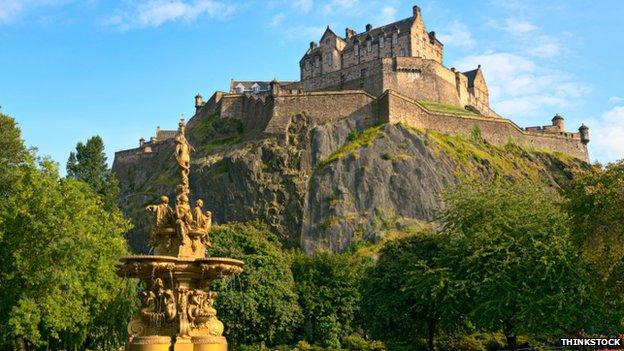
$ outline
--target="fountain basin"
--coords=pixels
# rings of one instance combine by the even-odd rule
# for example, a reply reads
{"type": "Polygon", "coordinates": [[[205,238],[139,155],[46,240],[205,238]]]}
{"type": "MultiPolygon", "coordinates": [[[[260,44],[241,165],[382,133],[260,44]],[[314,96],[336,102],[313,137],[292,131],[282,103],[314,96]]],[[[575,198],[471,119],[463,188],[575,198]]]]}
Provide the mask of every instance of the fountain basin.
{"type": "Polygon", "coordinates": [[[244,262],[235,259],[215,257],[201,258],[182,258],[169,256],[147,255],[130,256],[122,257],[116,267],[118,276],[129,278],[138,278],[149,283],[155,276],[171,275],[175,280],[182,279],[200,279],[208,282],[225,277],[242,273],[244,262]]]}

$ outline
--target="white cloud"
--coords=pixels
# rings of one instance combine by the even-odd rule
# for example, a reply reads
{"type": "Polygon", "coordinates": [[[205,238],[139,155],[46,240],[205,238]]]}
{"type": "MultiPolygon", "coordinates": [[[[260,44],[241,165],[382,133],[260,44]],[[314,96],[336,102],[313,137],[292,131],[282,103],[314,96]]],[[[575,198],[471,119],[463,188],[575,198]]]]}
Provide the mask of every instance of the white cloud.
{"type": "Polygon", "coordinates": [[[343,11],[355,9],[357,4],[359,4],[359,0],[333,0],[329,3],[323,7],[323,14],[328,15],[338,15],[344,12],[343,11]]]}
{"type": "Polygon", "coordinates": [[[300,42],[306,38],[308,38],[308,41],[316,40],[320,39],[321,36],[324,32],[326,28],[325,26],[295,26],[287,29],[284,33],[285,39],[292,40],[296,40],[300,42]]]}
{"type": "Polygon", "coordinates": [[[292,3],[293,8],[304,13],[306,13],[310,11],[312,7],[313,3],[312,0],[297,0],[292,3]]]}
{"type": "Polygon", "coordinates": [[[454,66],[463,71],[471,70],[481,64],[489,90],[490,103],[494,110],[503,116],[523,119],[524,121],[536,117],[540,119],[544,118],[543,109],[549,107],[555,107],[560,108],[570,106],[572,102],[587,91],[586,87],[574,81],[571,76],[563,72],[545,69],[526,57],[511,53],[499,52],[468,56],[456,62],[454,66]]]}
{"type": "Polygon", "coordinates": [[[608,102],[612,104],[616,104],[623,103],[624,101],[624,97],[614,96],[613,96],[608,99],[608,102]]]}
{"type": "Polygon", "coordinates": [[[438,38],[444,45],[453,46],[465,49],[469,49],[474,46],[475,42],[467,26],[461,22],[458,21],[454,21],[445,26],[445,29],[441,30],[438,35],[438,38]]]}
{"type": "Polygon", "coordinates": [[[529,48],[528,51],[531,55],[543,58],[553,57],[560,53],[561,50],[559,46],[553,43],[546,43],[529,48]]]}
{"type": "Polygon", "coordinates": [[[10,21],[23,10],[24,6],[23,5],[23,1],[11,0],[0,0],[0,23],[5,23],[10,21]]]}
{"type": "Polygon", "coordinates": [[[190,1],[176,0],[172,1],[162,0],[152,0],[138,4],[128,12],[122,15],[116,15],[109,18],[105,21],[105,24],[117,26],[121,29],[128,29],[134,27],[157,27],[167,22],[182,20],[188,21],[192,21],[201,16],[206,16],[219,19],[225,18],[232,14],[235,8],[232,5],[210,0],[202,0],[190,1]]]}
{"type": "Polygon", "coordinates": [[[539,28],[529,21],[513,18],[507,18],[502,26],[504,30],[511,34],[519,36],[527,34],[534,31],[539,28]]]}
{"type": "Polygon", "coordinates": [[[270,22],[269,21],[269,26],[274,27],[281,25],[285,17],[286,16],[282,13],[277,13],[279,14],[274,15],[270,22]]]}
{"type": "Polygon", "coordinates": [[[604,113],[598,118],[593,119],[589,121],[590,133],[590,148],[592,156],[596,159],[602,162],[609,162],[624,158],[624,106],[617,106],[604,113]]]}
{"type": "Polygon", "coordinates": [[[397,9],[391,6],[385,6],[380,10],[380,15],[378,21],[379,24],[382,25],[394,22],[396,19],[397,9]]]}

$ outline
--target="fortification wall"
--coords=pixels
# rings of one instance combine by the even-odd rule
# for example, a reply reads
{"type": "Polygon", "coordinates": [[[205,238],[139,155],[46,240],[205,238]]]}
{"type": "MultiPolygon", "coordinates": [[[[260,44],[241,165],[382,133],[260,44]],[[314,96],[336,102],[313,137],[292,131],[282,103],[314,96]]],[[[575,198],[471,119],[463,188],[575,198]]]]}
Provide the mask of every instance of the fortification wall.
{"type": "Polygon", "coordinates": [[[511,139],[518,144],[525,145],[538,149],[544,149],[553,152],[561,152],[588,162],[589,160],[586,146],[581,142],[580,137],[577,133],[556,134],[525,131],[508,119],[495,119],[479,116],[460,116],[449,114],[431,113],[411,98],[389,90],[380,100],[380,121],[390,123],[405,123],[424,130],[429,129],[449,134],[468,133],[476,126],[480,127],[482,136],[485,140],[495,145],[504,145],[511,139]]]}
{"type": "Polygon", "coordinates": [[[356,118],[364,120],[366,125],[372,125],[377,122],[377,105],[375,97],[362,91],[335,91],[331,92],[316,92],[297,94],[287,94],[274,96],[273,105],[273,116],[264,130],[267,135],[283,135],[286,131],[292,117],[298,114],[304,114],[313,119],[314,123],[321,124],[345,118],[356,118]]]}
{"type": "Polygon", "coordinates": [[[382,70],[383,60],[374,60],[372,61],[364,62],[341,70],[329,73],[288,85],[286,89],[300,89],[306,92],[323,91],[356,90],[361,89],[375,96],[379,96],[384,91],[382,83],[382,70]]]}
{"type": "Polygon", "coordinates": [[[265,129],[269,121],[273,115],[273,97],[259,98],[249,94],[228,94],[221,97],[219,110],[221,118],[232,118],[241,120],[246,131],[261,131],[265,129]]]}

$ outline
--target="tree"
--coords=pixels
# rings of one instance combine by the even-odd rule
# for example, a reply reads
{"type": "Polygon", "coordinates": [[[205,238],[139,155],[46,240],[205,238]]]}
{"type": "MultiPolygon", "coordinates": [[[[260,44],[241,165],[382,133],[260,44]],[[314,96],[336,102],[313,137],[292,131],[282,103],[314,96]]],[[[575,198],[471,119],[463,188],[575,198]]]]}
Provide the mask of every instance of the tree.
{"type": "MultiPolygon", "coordinates": [[[[0,204],[0,285],[2,289],[0,302],[0,349],[35,349],[46,345],[55,349],[84,349],[87,341],[91,346],[119,344],[122,338],[120,325],[110,322],[105,314],[120,298],[134,293],[132,284],[119,279],[114,272],[114,266],[120,256],[128,253],[122,234],[130,227],[118,211],[107,210],[101,206],[99,197],[82,181],[59,179],[57,166],[46,160],[35,162],[34,158],[25,156],[22,160],[9,166],[7,173],[11,173],[10,191],[0,204]],[[99,330],[101,335],[94,335],[94,330],[99,330]]],[[[19,131],[13,123],[13,129],[9,128],[14,141],[19,140],[19,131]]],[[[19,153],[28,154],[22,145],[14,149],[19,153]]]]}
{"type": "Polygon", "coordinates": [[[624,314],[624,296],[623,292],[624,280],[624,159],[604,166],[597,165],[582,173],[576,175],[563,192],[567,199],[565,207],[571,217],[573,226],[573,239],[576,247],[588,263],[593,276],[593,294],[596,304],[595,311],[600,309],[601,313],[589,314],[585,317],[598,317],[590,322],[593,328],[606,332],[616,332],[621,331],[622,321],[624,314]]]}
{"type": "Polygon", "coordinates": [[[441,322],[447,325],[460,323],[451,313],[448,273],[444,267],[439,266],[436,260],[442,253],[446,244],[446,237],[428,229],[410,236],[389,241],[382,248],[376,265],[368,272],[363,291],[363,307],[368,329],[374,338],[378,338],[386,341],[401,342],[413,345],[417,344],[422,336],[428,339],[428,349],[433,350],[435,336],[441,322]]]}
{"type": "Polygon", "coordinates": [[[211,236],[213,245],[209,252],[211,256],[229,257],[245,261],[244,271],[240,276],[216,281],[212,287],[219,293],[215,305],[219,316],[226,326],[225,333],[230,343],[235,345],[265,342],[270,345],[290,342],[293,338],[293,333],[301,321],[301,310],[298,306],[293,277],[290,268],[290,259],[288,254],[283,251],[277,237],[263,224],[252,222],[247,224],[237,223],[213,226],[211,236]]]}
{"type": "Polygon", "coordinates": [[[12,182],[14,182],[14,172],[18,167],[22,166],[32,160],[32,152],[27,150],[21,137],[21,134],[14,119],[4,114],[0,113],[0,145],[0,196],[8,196],[12,182]]]}
{"type": "Polygon", "coordinates": [[[85,182],[91,186],[95,192],[101,196],[106,206],[112,208],[116,202],[116,197],[119,191],[118,183],[114,175],[107,165],[107,159],[105,155],[103,139],[99,136],[95,136],[87,140],[86,144],[79,142],[76,147],[76,152],[71,152],[66,166],[68,178],[80,180],[85,182]]]}
{"type": "Polygon", "coordinates": [[[572,242],[570,234],[569,219],[559,206],[557,194],[526,182],[510,183],[499,181],[482,183],[465,183],[445,194],[445,207],[442,218],[445,233],[450,236],[450,244],[442,263],[450,270],[454,289],[464,303],[465,311],[475,326],[492,331],[502,330],[507,339],[508,347],[512,350],[516,349],[516,336],[521,333],[537,336],[559,336],[566,331],[561,329],[573,322],[577,314],[587,312],[583,307],[586,302],[583,295],[586,290],[585,272],[572,242]]]}
{"type": "Polygon", "coordinates": [[[304,329],[306,337],[310,341],[319,343],[326,347],[339,347],[339,339],[352,333],[361,326],[360,309],[361,298],[360,289],[366,268],[372,263],[370,259],[356,256],[352,254],[335,254],[328,252],[319,252],[310,257],[302,253],[295,253],[292,268],[300,304],[304,314],[304,329]]]}

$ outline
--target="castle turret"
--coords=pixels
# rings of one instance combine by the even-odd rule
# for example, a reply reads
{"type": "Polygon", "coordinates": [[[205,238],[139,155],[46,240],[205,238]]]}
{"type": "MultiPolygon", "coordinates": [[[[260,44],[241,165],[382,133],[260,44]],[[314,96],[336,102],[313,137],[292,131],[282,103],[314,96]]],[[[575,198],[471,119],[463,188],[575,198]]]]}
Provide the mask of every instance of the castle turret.
{"type": "Polygon", "coordinates": [[[272,95],[275,96],[280,94],[280,90],[281,90],[279,82],[274,78],[270,83],[270,90],[272,95]]]}
{"type": "Polygon", "coordinates": [[[579,135],[580,133],[581,142],[585,145],[587,145],[588,144],[590,140],[589,135],[589,129],[586,125],[582,124],[579,128],[579,135]]]}
{"type": "Polygon", "coordinates": [[[196,111],[200,109],[204,104],[202,96],[198,93],[197,94],[195,97],[195,105],[196,111]]]}
{"type": "Polygon", "coordinates": [[[564,132],[565,130],[565,126],[564,119],[561,115],[557,114],[552,118],[552,124],[553,126],[557,127],[559,132],[564,132]]]}

